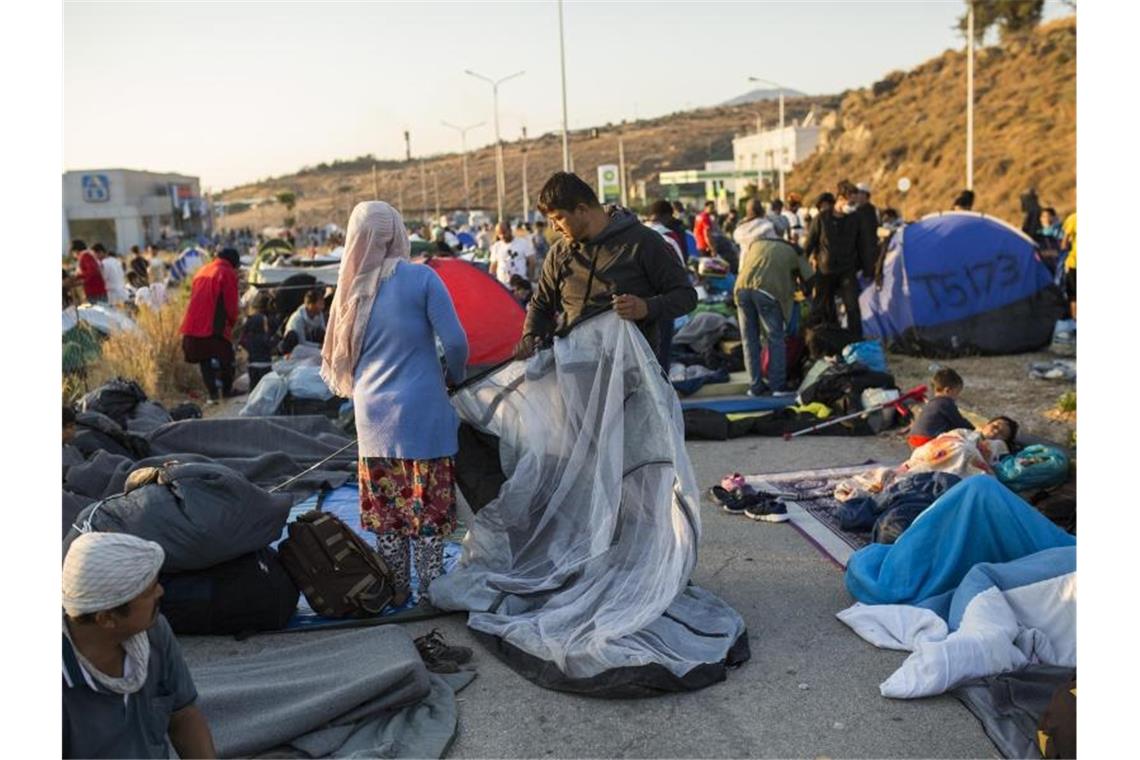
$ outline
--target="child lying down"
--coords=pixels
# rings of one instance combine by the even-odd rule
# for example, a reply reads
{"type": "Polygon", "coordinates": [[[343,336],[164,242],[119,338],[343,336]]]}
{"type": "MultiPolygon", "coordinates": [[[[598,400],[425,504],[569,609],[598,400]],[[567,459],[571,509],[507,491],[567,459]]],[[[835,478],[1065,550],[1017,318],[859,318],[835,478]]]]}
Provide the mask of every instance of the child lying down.
{"type": "Polygon", "coordinates": [[[956,429],[941,434],[915,449],[907,460],[895,468],[877,467],[837,483],[834,496],[838,501],[845,501],[860,496],[875,495],[901,478],[920,472],[945,472],[964,478],[976,475],[994,475],[993,467],[1002,457],[1011,455],[1019,424],[1007,417],[999,416],[990,420],[979,430],[956,429]]]}

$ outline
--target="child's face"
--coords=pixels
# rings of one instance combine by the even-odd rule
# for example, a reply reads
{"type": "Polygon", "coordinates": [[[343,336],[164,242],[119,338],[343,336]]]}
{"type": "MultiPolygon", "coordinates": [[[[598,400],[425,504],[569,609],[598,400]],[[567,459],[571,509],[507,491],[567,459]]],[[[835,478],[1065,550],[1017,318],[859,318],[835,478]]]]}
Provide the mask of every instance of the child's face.
{"type": "Polygon", "coordinates": [[[993,420],[985,425],[981,431],[984,438],[993,439],[1008,440],[1011,436],[1011,430],[1009,424],[1003,420],[993,420]]]}

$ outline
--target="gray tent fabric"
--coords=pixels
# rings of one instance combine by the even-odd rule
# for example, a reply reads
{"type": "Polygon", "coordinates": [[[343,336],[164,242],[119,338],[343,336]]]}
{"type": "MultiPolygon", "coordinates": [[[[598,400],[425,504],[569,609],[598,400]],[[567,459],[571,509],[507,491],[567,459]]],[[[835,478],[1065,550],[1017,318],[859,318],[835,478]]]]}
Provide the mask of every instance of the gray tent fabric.
{"type": "MultiPolygon", "coordinates": [[[[287,520],[293,499],[286,494],[270,494],[254,485],[233,470],[218,464],[192,463],[171,465],[163,469],[163,483],[140,486],[129,492],[104,499],[85,508],[76,519],[76,525],[85,530],[127,533],[159,543],[165,551],[164,573],[204,569],[267,546],[279,537],[287,520]]],[[[71,530],[65,539],[64,551],[79,534],[79,530],[71,530]]]]}
{"type": "Polygon", "coordinates": [[[219,757],[251,756],[272,752],[273,756],[334,757],[441,757],[456,734],[458,713],[454,692],[469,683],[475,674],[467,671],[445,679],[428,673],[409,634],[398,626],[382,626],[281,645],[280,640],[260,639],[265,648],[255,653],[196,663],[192,646],[185,653],[199,696],[197,704],[209,722],[219,757]]]}
{"type": "Polygon", "coordinates": [[[747,638],[742,617],[718,597],[689,585],[700,535],[699,492],[685,446],[681,406],[648,345],[635,326],[611,313],[587,320],[526,362],[514,362],[462,388],[451,399],[461,418],[477,430],[498,437],[504,482],[495,498],[478,511],[467,533],[458,569],[432,582],[431,602],[441,609],[470,611],[468,626],[489,638],[493,651],[542,686],[603,696],[630,696],[701,687],[725,677],[725,665],[747,660],[747,638]]]}
{"type": "Polygon", "coordinates": [[[1074,669],[1047,665],[1032,665],[1018,671],[972,680],[953,689],[951,693],[965,705],[983,725],[984,730],[1004,758],[1031,758],[1040,760],[1041,755],[1037,741],[1037,727],[1054,693],[1073,677],[1074,669]]]}

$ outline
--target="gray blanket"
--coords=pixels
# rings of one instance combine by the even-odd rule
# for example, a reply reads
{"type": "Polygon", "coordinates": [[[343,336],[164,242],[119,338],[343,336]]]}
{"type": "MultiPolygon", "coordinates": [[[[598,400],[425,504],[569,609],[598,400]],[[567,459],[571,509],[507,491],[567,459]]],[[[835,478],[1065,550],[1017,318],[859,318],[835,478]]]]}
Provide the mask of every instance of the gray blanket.
{"type": "Polygon", "coordinates": [[[408,633],[396,626],[383,626],[324,637],[281,640],[274,637],[261,637],[262,650],[245,655],[206,659],[191,645],[186,648],[186,658],[199,693],[198,704],[208,719],[220,757],[252,756],[272,751],[275,756],[334,757],[441,757],[456,734],[458,715],[454,692],[467,684],[475,675],[467,671],[445,679],[428,673],[408,633]]]}
{"type": "MultiPolygon", "coordinates": [[[[168,423],[149,434],[152,457],[138,460],[104,451],[96,451],[87,462],[70,466],[65,473],[65,490],[90,499],[101,499],[121,492],[129,472],[144,466],[157,466],[172,460],[182,463],[217,463],[231,468],[264,489],[277,486],[345,446],[351,440],[326,418],[317,416],[302,417],[194,419],[168,423]]],[[[300,499],[323,487],[336,488],[351,479],[356,469],[356,447],[352,446],[315,470],[290,484],[285,490],[300,499]]]]}

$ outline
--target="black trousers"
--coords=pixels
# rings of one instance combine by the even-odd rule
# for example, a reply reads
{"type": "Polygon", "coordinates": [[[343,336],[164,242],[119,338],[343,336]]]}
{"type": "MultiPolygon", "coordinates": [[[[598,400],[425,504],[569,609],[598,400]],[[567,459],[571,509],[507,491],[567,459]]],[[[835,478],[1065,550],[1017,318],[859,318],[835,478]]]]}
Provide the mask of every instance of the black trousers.
{"type": "Polygon", "coordinates": [[[816,275],[812,305],[813,317],[828,325],[839,326],[839,318],[835,303],[836,295],[843,302],[848,321],[847,329],[859,339],[862,338],[861,314],[859,304],[859,289],[856,274],[852,273],[826,274],[820,273],[816,275]]]}
{"type": "Polygon", "coordinates": [[[249,382],[249,393],[252,393],[261,379],[270,372],[272,371],[272,368],[268,366],[264,367],[255,367],[251,366],[248,368],[249,382]]]}
{"type": "Polygon", "coordinates": [[[188,362],[198,364],[208,394],[211,399],[217,399],[221,395],[230,395],[234,376],[235,355],[232,344],[221,337],[205,337],[183,336],[182,344],[185,358],[188,362]]]}

